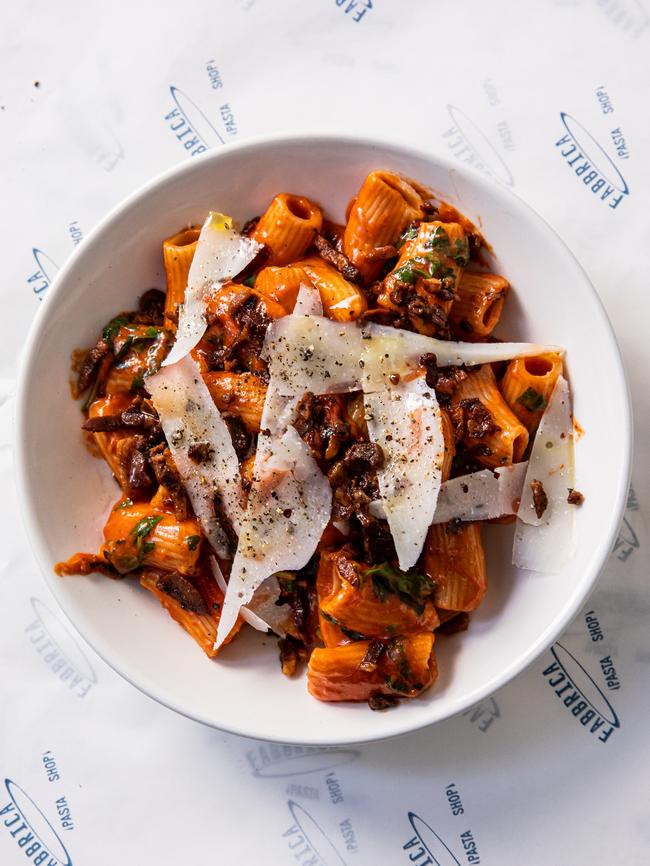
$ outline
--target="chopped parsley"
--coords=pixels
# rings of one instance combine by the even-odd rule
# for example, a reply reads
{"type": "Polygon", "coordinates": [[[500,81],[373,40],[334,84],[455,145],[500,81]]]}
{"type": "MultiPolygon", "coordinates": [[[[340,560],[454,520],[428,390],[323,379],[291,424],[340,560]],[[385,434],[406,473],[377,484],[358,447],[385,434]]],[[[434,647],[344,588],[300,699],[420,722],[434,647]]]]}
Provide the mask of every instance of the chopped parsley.
{"type": "Polygon", "coordinates": [[[144,540],[151,533],[158,523],[163,519],[162,515],[154,516],[152,515],[141,519],[137,522],[131,531],[131,535],[134,541],[137,550],[139,551],[141,559],[153,550],[155,546],[153,542],[144,540]]]}
{"type": "Polygon", "coordinates": [[[144,375],[142,371],[138,371],[140,372],[136,373],[132,380],[131,386],[131,390],[136,390],[144,387],[144,375]]]}
{"type": "Polygon", "coordinates": [[[418,276],[427,279],[431,279],[431,273],[417,265],[425,262],[417,259],[411,259],[394,272],[393,276],[399,280],[410,285],[414,285],[418,276]]]}
{"type": "Polygon", "coordinates": [[[416,280],[416,276],[408,263],[393,272],[393,276],[400,281],[411,285],[415,284],[416,280]]]}
{"type": "Polygon", "coordinates": [[[253,288],[255,284],[256,279],[256,275],[251,275],[242,281],[242,285],[243,285],[249,288],[253,288]]]}
{"type": "Polygon", "coordinates": [[[373,566],[365,570],[365,575],[371,578],[374,592],[380,601],[384,601],[389,593],[397,594],[402,602],[413,608],[419,616],[424,613],[424,601],[433,594],[434,582],[427,576],[415,571],[403,572],[391,566],[387,561],[379,565],[373,566]]]}
{"type": "Polygon", "coordinates": [[[112,342],[119,331],[121,327],[128,324],[128,320],[125,316],[121,315],[111,320],[103,329],[102,334],[103,339],[112,343],[112,342]]]}
{"type": "Polygon", "coordinates": [[[547,404],[545,397],[534,389],[529,387],[517,398],[517,402],[523,405],[528,410],[532,412],[543,410],[547,404]]]}
{"type": "Polygon", "coordinates": [[[443,226],[437,226],[424,244],[427,249],[435,249],[442,253],[449,253],[451,245],[449,237],[443,226]]]}
{"type": "Polygon", "coordinates": [[[200,535],[192,535],[185,538],[189,549],[192,551],[196,549],[200,543],[201,537],[200,535]]]}
{"type": "Polygon", "coordinates": [[[415,239],[417,236],[417,227],[411,226],[405,230],[400,237],[397,243],[397,249],[401,249],[406,241],[415,239]]]}

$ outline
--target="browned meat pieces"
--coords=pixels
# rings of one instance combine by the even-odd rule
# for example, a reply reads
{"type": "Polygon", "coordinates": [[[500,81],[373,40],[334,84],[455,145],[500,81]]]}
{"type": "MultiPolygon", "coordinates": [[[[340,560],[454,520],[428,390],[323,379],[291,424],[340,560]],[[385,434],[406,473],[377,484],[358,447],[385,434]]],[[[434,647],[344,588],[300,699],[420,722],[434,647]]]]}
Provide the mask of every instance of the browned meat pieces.
{"type": "Polygon", "coordinates": [[[548,499],[542,483],[539,480],[535,479],[530,483],[533,495],[533,503],[535,512],[538,519],[541,519],[548,506],[548,499]]]}
{"type": "Polygon", "coordinates": [[[343,253],[338,251],[323,235],[319,234],[315,237],[314,243],[321,257],[326,261],[334,266],[342,275],[346,279],[352,282],[358,283],[361,278],[360,272],[343,253]]]}
{"type": "Polygon", "coordinates": [[[448,405],[460,383],[467,378],[467,373],[462,367],[454,366],[438,367],[436,355],[432,353],[426,353],[419,358],[420,363],[425,369],[425,377],[427,385],[434,389],[439,403],[444,406],[448,405]]]}
{"type": "Polygon", "coordinates": [[[107,340],[102,337],[92,349],[90,349],[85,358],[80,369],[77,382],[77,389],[79,394],[83,393],[90,385],[98,371],[102,360],[110,353],[110,346],[107,340]]]}
{"type": "Polygon", "coordinates": [[[178,602],[182,609],[190,611],[194,613],[205,615],[209,613],[208,606],[200,593],[192,584],[188,579],[174,570],[173,572],[161,572],[156,580],[156,584],[157,588],[178,602]]]}

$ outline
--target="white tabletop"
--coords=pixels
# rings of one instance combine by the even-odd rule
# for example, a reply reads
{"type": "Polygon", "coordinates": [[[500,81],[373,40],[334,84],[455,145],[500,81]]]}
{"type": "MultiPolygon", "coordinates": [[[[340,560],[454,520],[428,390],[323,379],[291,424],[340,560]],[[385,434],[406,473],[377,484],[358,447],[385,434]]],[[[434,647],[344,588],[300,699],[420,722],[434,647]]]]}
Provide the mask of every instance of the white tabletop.
{"type": "Polygon", "coordinates": [[[650,36],[648,0],[560,0],[435,3],[424,0],[193,0],[181,3],[53,3],[37,0],[3,9],[0,115],[3,168],[1,235],[7,248],[1,290],[6,308],[0,354],[0,483],[4,499],[0,554],[0,864],[149,864],[337,864],[464,864],[581,866],[648,863],[648,738],[650,637],[644,513],[650,506],[648,379],[650,314],[648,220],[650,122],[647,109],[650,36]],[[392,742],[335,750],[284,747],[225,735],[188,721],[143,696],[113,673],[76,634],[72,636],[37,572],[17,511],[12,474],[12,415],[17,362],[27,329],[56,271],[102,214],[156,172],[207,149],[261,132],[335,130],[399,137],[489,174],[531,203],[564,238],[592,278],[614,325],[627,366],[635,409],[637,450],[628,509],[612,557],[594,593],[562,638],[521,676],[477,707],[442,724],[392,742]]]}

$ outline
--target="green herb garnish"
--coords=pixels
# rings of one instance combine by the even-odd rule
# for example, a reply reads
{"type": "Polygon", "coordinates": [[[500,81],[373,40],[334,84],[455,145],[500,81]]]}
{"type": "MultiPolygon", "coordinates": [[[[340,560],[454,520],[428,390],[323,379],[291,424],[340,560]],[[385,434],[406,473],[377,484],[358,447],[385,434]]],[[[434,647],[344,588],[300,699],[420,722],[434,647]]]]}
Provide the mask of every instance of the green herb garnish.
{"type": "Polygon", "coordinates": [[[106,341],[112,342],[119,331],[121,327],[128,324],[128,319],[124,316],[120,315],[111,320],[103,329],[102,336],[106,341]]]}
{"type": "Polygon", "coordinates": [[[414,609],[418,615],[422,615],[424,611],[424,601],[433,594],[434,582],[427,576],[416,571],[403,572],[391,566],[387,561],[379,565],[373,566],[365,570],[365,575],[371,578],[374,592],[378,599],[383,602],[389,593],[394,593],[398,595],[401,601],[414,609]]]}
{"type": "Polygon", "coordinates": [[[416,283],[416,277],[410,265],[408,263],[397,269],[393,274],[393,276],[400,281],[412,285],[416,283]]]}
{"type": "Polygon", "coordinates": [[[529,387],[517,398],[517,402],[522,404],[526,409],[532,412],[543,410],[547,404],[545,397],[534,389],[529,387]]]}
{"type": "Polygon", "coordinates": [[[255,284],[256,279],[256,275],[251,275],[242,281],[242,285],[247,286],[245,287],[253,288],[255,284]]]}
{"type": "Polygon", "coordinates": [[[186,538],[186,540],[188,547],[191,551],[195,550],[199,544],[201,539],[201,535],[191,535],[186,538]]]}
{"type": "Polygon", "coordinates": [[[414,240],[417,236],[417,229],[415,226],[411,226],[403,232],[399,239],[397,243],[397,249],[401,249],[401,248],[407,240],[414,240]]]}
{"type": "Polygon", "coordinates": [[[423,258],[415,258],[410,260],[394,272],[393,276],[401,281],[411,285],[415,284],[417,276],[427,279],[431,279],[431,273],[417,265],[427,263],[423,258]]]}
{"type": "Polygon", "coordinates": [[[142,371],[139,371],[133,378],[131,385],[131,390],[136,390],[144,387],[144,375],[142,371]]]}
{"type": "Polygon", "coordinates": [[[445,229],[441,226],[437,226],[424,244],[427,249],[435,249],[443,253],[448,253],[450,250],[450,239],[445,229]]]}
{"type": "Polygon", "coordinates": [[[162,515],[157,516],[151,516],[144,518],[137,522],[131,531],[131,535],[135,543],[136,548],[139,552],[140,560],[154,549],[155,543],[144,540],[153,530],[159,522],[163,519],[162,515]]]}

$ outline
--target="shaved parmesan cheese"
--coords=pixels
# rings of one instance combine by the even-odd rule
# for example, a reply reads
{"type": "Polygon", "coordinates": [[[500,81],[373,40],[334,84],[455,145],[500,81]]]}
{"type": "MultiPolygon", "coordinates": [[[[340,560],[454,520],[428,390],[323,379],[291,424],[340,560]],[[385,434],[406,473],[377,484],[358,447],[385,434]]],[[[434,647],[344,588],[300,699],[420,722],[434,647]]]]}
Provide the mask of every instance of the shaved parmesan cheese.
{"type": "Polygon", "coordinates": [[[534,440],[524,481],[513,550],[513,564],[522,568],[544,572],[554,572],[560,570],[573,556],[575,545],[575,507],[567,502],[569,490],[575,486],[574,476],[573,439],[570,390],[566,379],[559,377],[541,421],[534,440]],[[532,481],[541,481],[547,498],[547,505],[540,517],[535,513],[532,481]]]}
{"type": "Polygon", "coordinates": [[[311,316],[323,316],[323,307],[319,291],[312,285],[305,283],[301,283],[292,315],[311,316]]]}
{"type": "MultiPolygon", "coordinates": [[[[283,637],[291,623],[293,613],[289,604],[277,605],[276,602],[280,594],[280,586],[276,577],[272,576],[262,583],[248,606],[240,608],[240,614],[244,620],[255,629],[266,633],[270,629],[278,635],[283,637]]],[[[210,556],[210,563],[216,583],[225,596],[227,592],[227,584],[216,557],[210,556]]]]}
{"type": "Polygon", "coordinates": [[[362,331],[353,323],[340,323],[324,318],[312,316],[292,315],[275,320],[267,329],[262,356],[268,363],[271,376],[279,392],[284,395],[301,395],[308,391],[315,394],[336,393],[360,389],[360,362],[362,354],[362,331]]]}
{"type": "Polygon", "coordinates": [[[256,256],[261,247],[256,241],[242,236],[232,228],[232,219],[216,212],[210,212],[202,228],[189,272],[184,301],[179,310],[179,318],[175,343],[162,366],[172,365],[188,354],[199,342],[207,327],[205,316],[206,299],[208,295],[241,272],[256,256]]]}
{"type": "Polygon", "coordinates": [[[364,326],[362,386],[366,392],[389,386],[389,375],[397,373],[402,376],[419,368],[422,354],[435,354],[438,366],[461,365],[471,366],[516,358],[533,356],[549,352],[563,352],[559,348],[530,343],[477,343],[445,341],[395,328],[370,323],[364,326]]]}
{"type": "Polygon", "coordinates": [[[493,470],[487,469],[455,478],[442,484],[433,521],[433,523],[441,523],[456,519],[467,521],[485,520],[517,513],[528,464],[524,462],[493,470]]]}
{"type": "Polygon", "coordinates": [[[219,496],[224,512],[236,533],[240,531],[245,505],[237,457],[228,428],[215,404],[195,362],[189,355],[172,366],[163,368],[156,374],[146,378],[146,388],[150,393],[176,466],[181,477],[195,513],[212,547],[223,558],[230,557],[228,539],[215,513],[214,496],[219,496]],[[192,446],[201,446],[203,461],[198,463],[188,455],[192,446]]]}
{"type": "Polygon", "coordinates": [[[384,466],[377,472],[382,505],[389,524],[401,569],[405,571],[414,565],[420,554],[435,511],[441,480],[441,470],[444,453],[444,442],[440,412],[435,395],[421,377],[392,389],[365,395],[366,418],[370,440],[381,446],[385,459],[384,466]]]}
{"type": "Polygon", "coordinates": [[[293,427],[288,427],[281,437],[273,439],[272,447],[258,449],[247,509],[241,531],[218,629],[215,647],[219,646],[228,635],[237,618],[241,606],[249,603],[256,589],[269,576],[281,570],[296,570],[306,565],[313,553],[330,518],[332,494],[328,480],[321,472],[308,447],[293,427]]]}
{"type": "Polygon", "coordinates": [[[363,389],[367,394],[389,387],[391,375],[398,374],[403,377],[419,369],[422,354],[435,353],[439,366],[458,365],[475,365],[550,352],[563,352],[556,347],[527,343],[473,343],[444,341],[395,328],[373,324],[342,323],[312,315],[293,315],[276,320],[269,326],[262,353],[277,384],[279,392],[284,395],[299,394],[309,391],[316,394],[337,393],[363,389]]]}

